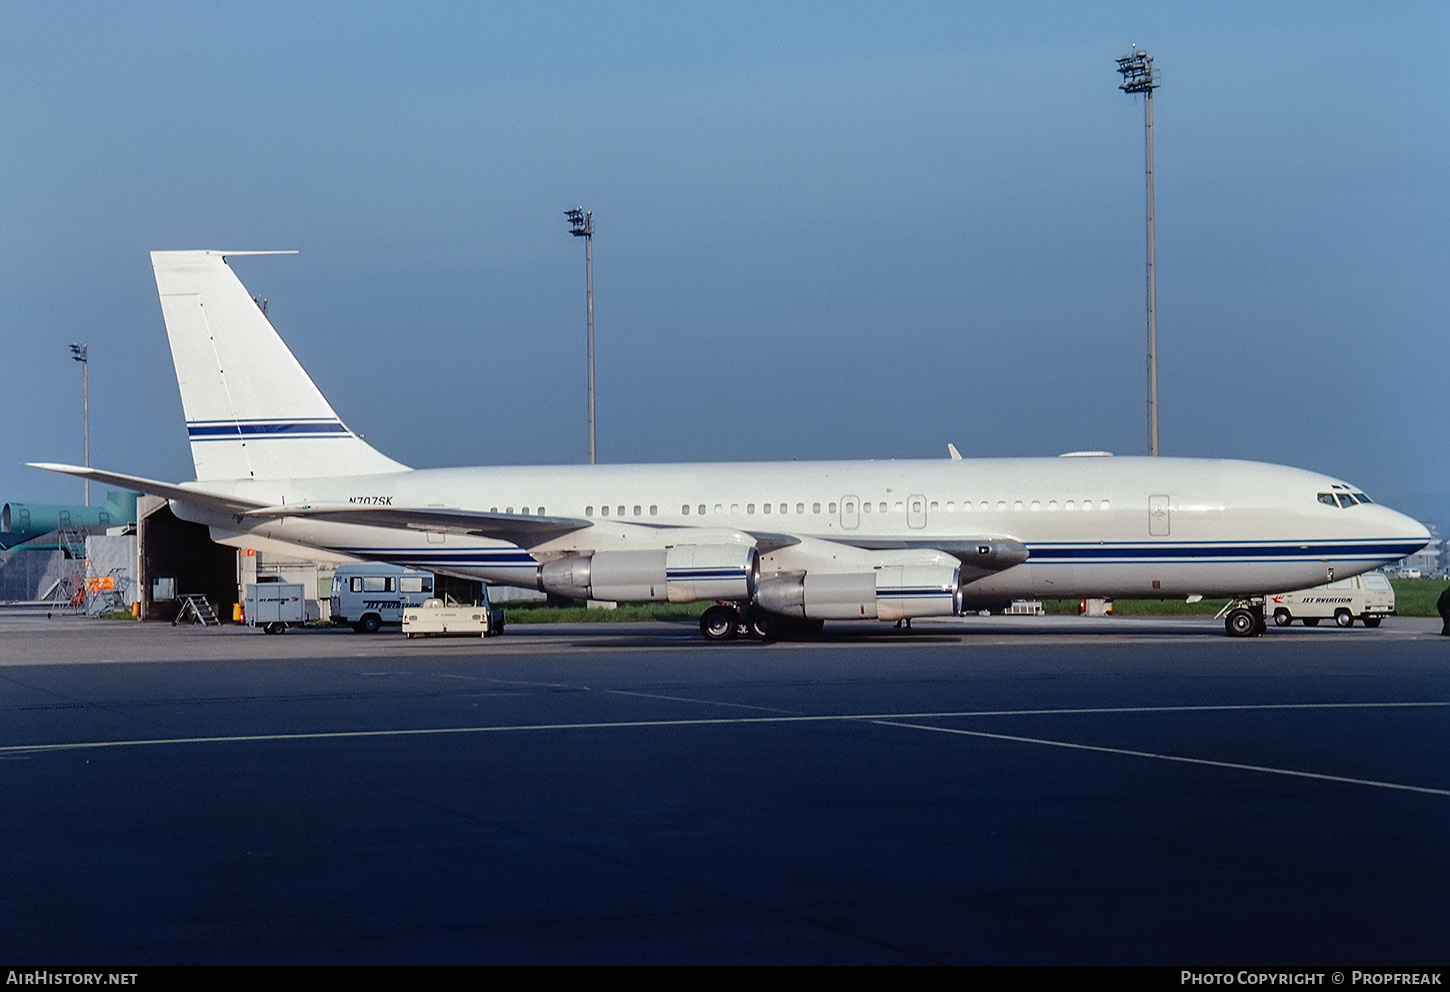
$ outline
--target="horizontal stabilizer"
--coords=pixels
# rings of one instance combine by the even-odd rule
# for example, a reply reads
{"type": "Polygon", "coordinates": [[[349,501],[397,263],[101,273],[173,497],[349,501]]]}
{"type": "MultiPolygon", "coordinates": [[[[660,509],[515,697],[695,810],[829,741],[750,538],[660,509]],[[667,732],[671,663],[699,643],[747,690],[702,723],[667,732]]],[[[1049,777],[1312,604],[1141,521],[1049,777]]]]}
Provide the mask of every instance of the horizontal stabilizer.
{"type": "Polygon", "coordinates": [[[29,467],[70,475],[200,507],[231,514],[241,514],[266,504],[233,496],[203,491],[172,483],[78,466],[54,463],[28,463],[29,467]]]}

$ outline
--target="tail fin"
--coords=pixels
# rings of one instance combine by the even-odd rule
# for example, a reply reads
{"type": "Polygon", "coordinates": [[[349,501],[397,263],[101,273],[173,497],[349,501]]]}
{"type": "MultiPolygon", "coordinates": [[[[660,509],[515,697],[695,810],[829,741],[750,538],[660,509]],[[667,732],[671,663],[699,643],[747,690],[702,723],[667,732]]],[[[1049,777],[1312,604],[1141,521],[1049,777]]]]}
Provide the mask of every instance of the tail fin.
{"type": "Polygon", "coordinates": [[[363,474],[406,470],[405,466],[382,455],[345,426],[224,260],[229,255],[282,253],[199,251],[151,252],[151,256],[176,371],[198,480],[299,478],[324,475],[363,474]]]}

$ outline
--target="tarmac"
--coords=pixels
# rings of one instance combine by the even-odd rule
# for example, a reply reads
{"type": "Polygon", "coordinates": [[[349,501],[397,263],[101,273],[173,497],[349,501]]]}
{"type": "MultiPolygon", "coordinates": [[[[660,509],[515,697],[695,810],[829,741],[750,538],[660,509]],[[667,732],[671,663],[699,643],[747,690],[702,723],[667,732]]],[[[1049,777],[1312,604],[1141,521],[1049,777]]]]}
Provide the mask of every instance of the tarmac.
{"type": "Polygon", "coordinates": [[[1271,628],[1263,638],[1228,639],[1217,620],[979,617],[891,626],[832,624],[820,640],[705,644],[692,624],[510,625],[502,638],[404,640],[400,635],[185,627],[0,612],[0,961],[30,964],[867,963],[1427,966],[1444,963],[1450,889],[1450,643],[1435,620],[1392,618],[1380,628],[1271,628]]]}

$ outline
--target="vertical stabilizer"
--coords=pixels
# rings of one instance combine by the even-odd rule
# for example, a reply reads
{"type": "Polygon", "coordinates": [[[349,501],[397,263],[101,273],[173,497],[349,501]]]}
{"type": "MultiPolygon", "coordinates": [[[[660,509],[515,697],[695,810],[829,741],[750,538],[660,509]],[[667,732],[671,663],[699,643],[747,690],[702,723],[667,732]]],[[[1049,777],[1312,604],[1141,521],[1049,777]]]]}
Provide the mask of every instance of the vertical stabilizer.
{"type": "Polygon", "coordinates": [[[273,253],[198,251],[151,252],[152,261],[179,385],[197,480],[276,479],[399,471],[407,468],[373,449],[344,425],[225,261],[225,256],[273,253]]]}

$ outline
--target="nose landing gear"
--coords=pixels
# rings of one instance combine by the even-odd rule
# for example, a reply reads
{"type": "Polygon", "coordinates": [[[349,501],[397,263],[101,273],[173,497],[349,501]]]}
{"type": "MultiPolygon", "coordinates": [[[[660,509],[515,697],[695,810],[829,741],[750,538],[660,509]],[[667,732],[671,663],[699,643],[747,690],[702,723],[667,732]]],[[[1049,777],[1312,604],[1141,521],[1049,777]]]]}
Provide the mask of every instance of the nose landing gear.
{"type": "Polygon", "coordinates": [[[1225,628],[1228,636],[1237,637],[1261,636],[1267,628],[1264,612],[1264,603],[1262,599],[1242,599],[1234,603],[1225,616],[1225,628]]]}

